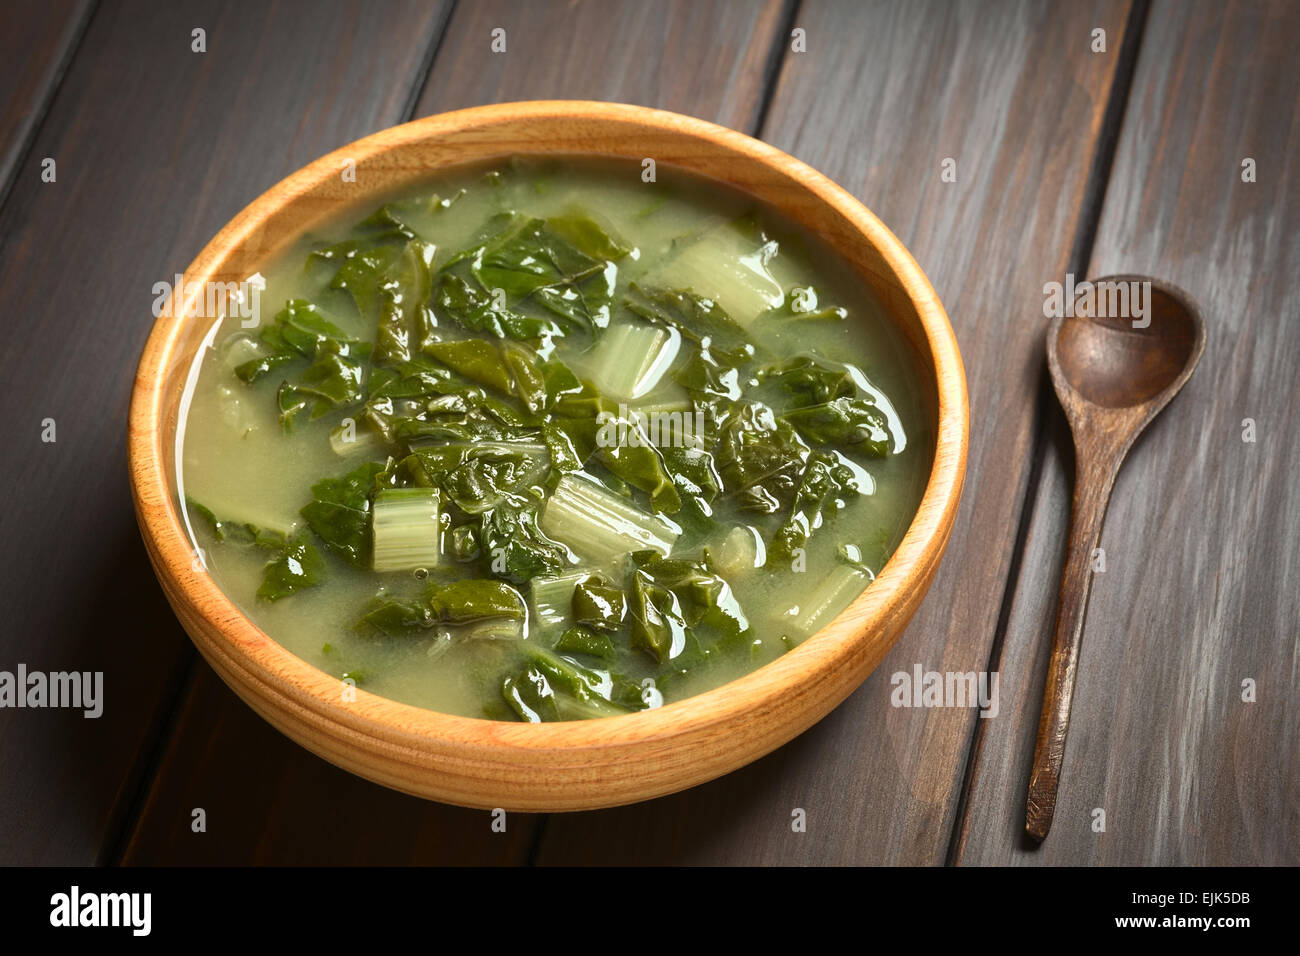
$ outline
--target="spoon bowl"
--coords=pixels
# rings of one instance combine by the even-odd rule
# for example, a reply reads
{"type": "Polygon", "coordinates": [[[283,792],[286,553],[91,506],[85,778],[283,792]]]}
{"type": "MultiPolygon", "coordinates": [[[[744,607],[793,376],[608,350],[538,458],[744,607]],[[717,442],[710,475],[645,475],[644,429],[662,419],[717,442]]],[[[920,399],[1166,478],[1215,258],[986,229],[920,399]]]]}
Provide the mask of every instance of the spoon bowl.
{"type": "Polygon", "coordinates": [[[1054,353],[1057,367],[1052,374],[1057,393],[1067,388],[1084,401],[1105,408],[1127,408],[1147,403],[1172,388],[1175,392],[1193,369],[1204,344],[1204,330],[1197,310],[1183,293],[1139,276],[1115,276],[1097,282],[1151,282],[1149,295],[1144,295],[1146,315],[1139,319],[1113,315],[1096,316],[1087,314],[1096,308],[1081,302],[1083,313],[1058,321],[1049,342],[1049,357],[1054,353]]]}
{"type": "Polygon", "coordinates": [[[1038,842],[1046,837],[1052,822],[1064,753],[1095,550],[1100,538],[1106,507],[1120,466],[1136,438],[1177,393],[1193,372],[1204,349],[1205,335],[1201,314],[1188,295],[1175,287],[1140,275],[1119,275],[1095,280],[1069,316],[1055,319],[1048,333],[1047,358],[1054,387],[1069,422],[1076,450],[1076,470],[1069,537],[1054,634],[1026,806],[1026,832],[1038,842]]]}

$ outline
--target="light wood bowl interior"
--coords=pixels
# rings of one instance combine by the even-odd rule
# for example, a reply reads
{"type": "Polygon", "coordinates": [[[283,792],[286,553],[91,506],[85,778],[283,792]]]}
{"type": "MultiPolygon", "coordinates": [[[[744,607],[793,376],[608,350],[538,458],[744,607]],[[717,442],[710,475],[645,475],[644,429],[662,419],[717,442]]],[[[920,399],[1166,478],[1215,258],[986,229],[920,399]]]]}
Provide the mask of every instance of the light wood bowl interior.
{"type": "MultiPolygon", "coordinates": [[[[166,596],[199,650],[225,682],[271,724],[312,752],[354,773],[401,791],[465,806],[525,811],[579,810],[639,801],[697,785],[755,760],[802,732],[840,703],[883,659],[920,603],[937,569],[955,518],[966,464],[969,414],[963,367],[949,321],[930,283],[897,238],[857,200],[822,175],[782,152],[734,131],[676,114],[624,105],[570,101],[544,101],[483,107],[443,114],[380,132],[330,154],[287,178],[249,205],[212,240],[185,272],[186,283],[240,281],[300,236],[349,207],[428,179],[446,168],[522,154],[581,154],[654,160],[728,183],[769,205],[827,241],[868,282],[914,352],[934,440],[933,465],[918,512],[898,549],[872,585],[828,626],[781,658],[718,689],[650,711],[600,720],[534,725],[449,716],[357,690],[349,701],[339,680],[294,656],[253,625],[195,563],[176,496],[176,431],[185,379],[211,320],[166,317],[156,321],[138,368],[130,413],[129,462],[134,499],[143,539],[166,596]],[[355,163],[356,183],[344,182],[339,172],[347,159],[355,163]]],[[[187,304],[179,297],[170,314],[184,317],[187,304]]]]}

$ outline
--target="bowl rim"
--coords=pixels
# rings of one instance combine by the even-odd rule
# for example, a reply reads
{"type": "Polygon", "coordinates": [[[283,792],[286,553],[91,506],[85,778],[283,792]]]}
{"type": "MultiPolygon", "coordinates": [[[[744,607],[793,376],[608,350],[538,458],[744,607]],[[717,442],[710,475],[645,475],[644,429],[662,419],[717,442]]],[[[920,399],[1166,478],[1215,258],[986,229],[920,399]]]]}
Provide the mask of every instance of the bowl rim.
{"type": "Polygon", "coordinates": [[[224,639],[199,649],[220,654],[221,664],[262,685],[311,725],[329,724],[382,746],[390,758],[417,765],[433,740],[462,759],[477,760],[485,748],[551,767],[562,752],[631,744],[656,744],[690,731],[701,731],[737,720],[765,703],[812,694],[816,675],[827,676],[846,663],[880,625],[900,614],[911,616],[910,591],[931,581],[956,518],[968,452],[969,414],[964,370],[955,336],[939,298],[916,261],[894,234],[860,201],[820,172],[769,144],[717,124],[673,112],[628,104],[578,100],[540,100],[495,104],[445,112],[382,130],[328,153],[273,185],[226,224],[185,270],[185,279],[204,282],[227,253],[252,236],[275,210],[338,174],[341,162],[352,159],[360,169],[368,159],[429,138],[474,127],[577,118],[657,126],[776,168],[832,208],[870,243],[897,278],[917,312],[933,364],[938,407],[933,462],[918,508],[899,546],[872,583],[830,623],[775,660],[714,689],[653,709],[615,717],[537,724],[452,715],[383,697],[358,687],[349,701],[340,692],[340,680],[302,659],[261,631],[218,587],[209,574],[193,569],[194,556],[168,484],[167,462],[175,455],[165,437],[163,402],[168,369],[190,320],[180,308],[155,320],[140,359],[129,412],[128,461],[132,491],[142,535],[163,587],[183,623],[198,616],[224,639]],[[164,574],[177,583],[174,591],[167,587],[164,574]]]}

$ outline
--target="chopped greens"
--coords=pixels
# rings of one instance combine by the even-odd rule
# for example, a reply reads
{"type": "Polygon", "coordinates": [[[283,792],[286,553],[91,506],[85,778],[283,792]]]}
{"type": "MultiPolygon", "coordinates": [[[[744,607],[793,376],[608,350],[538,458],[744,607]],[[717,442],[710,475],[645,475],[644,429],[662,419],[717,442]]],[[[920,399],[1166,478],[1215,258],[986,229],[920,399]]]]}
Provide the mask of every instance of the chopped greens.
{"type": "MultiPolygon", "coordinates": [[[[902,528],[882,521],[865,549],[844,540],[842,513],[876,490],[875,476],[904,445],[897,412],[859,367],[844,361],[855,301],[812,269],[798,267],[756,215],[696,216],[686,231],[663,218],[673,204],[658,195],[632,214],[607,218],[560,195],[530,203],[513,162],[448,193],[387,202],[340,237],[311,242],[293,295],[256,333],[225,342],[220,373],[233,402],[263,402],[268,429],[290,457],[313,444],[333,452],[339,465],[292,476],[283,489],[298,515],[282,530],[218,515],[191,498],[185,505],[204,541],[265,557],[257,597],[271,603],[325,584],[348,596],[344,626],[314,639],[330,671],[383,692],[388,675],[403,667],[420,680],[450,671],[482,691],[488,716],[533,722],[614,716],[654,707],[764,662],[820,628],[875,576],[902,528]],[[774,621],[757,596],[784,588],[803,594],[774,621]],[[810,559],[816,571],[807,583],[788,587],[810,559]]],[[[549,179],[531,182],[536,197],[548,194],[549,179]]]]}
{"type": "Polygon", "coordinates": [[[319,552],[301,533],[291,536],[283,532],[259,527],[250,523],[218,519],[210,509],[188,496],[185,502],[190,513],[200,518],[206,529],[218,543],[228,543],[261,549],[271,553],[270,560],[264,565],[262,581],[256,593],[259,598],[274,602],[299,590],[320,585],[325,577],[324,562],[319,552]]]}

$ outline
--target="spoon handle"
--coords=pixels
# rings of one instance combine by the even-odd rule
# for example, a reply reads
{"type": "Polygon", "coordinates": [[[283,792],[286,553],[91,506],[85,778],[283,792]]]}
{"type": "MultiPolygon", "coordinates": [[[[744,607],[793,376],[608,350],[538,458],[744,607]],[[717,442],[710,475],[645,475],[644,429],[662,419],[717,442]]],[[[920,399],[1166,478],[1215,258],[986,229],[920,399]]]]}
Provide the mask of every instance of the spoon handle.
{"type": "Polygon", "coordinates": [[[1118,466],[1117,455],[1089,455],[1081,448],[1078,452],[1066,562],[1062,576],[1054,635],[1028,792],[1025,830],[1034,840],[1043,841],[1052,825],[1067,736],[1083,628],[1092,575],[1093,553],[1098,544],[1107,505],[1118,466]]]}

